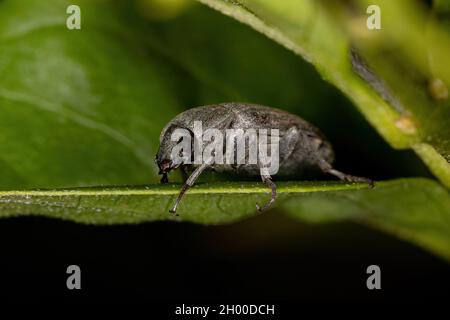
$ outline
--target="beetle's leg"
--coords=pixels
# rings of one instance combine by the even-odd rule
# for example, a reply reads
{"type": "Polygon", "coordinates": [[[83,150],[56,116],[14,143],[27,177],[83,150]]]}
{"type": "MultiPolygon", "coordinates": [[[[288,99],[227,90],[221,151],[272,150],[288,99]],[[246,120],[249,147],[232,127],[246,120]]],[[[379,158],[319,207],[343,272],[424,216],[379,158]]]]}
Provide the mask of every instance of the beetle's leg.
{"type": "Polygon", "coordinates": [[[343,173],[339,171],[334,169],[329,169],[331,170],[327,171],[328,173],[333,175],[337,177],[342,180],[352,182],[363,182],[367,183],[372,187],[374,186],[374,182],[371,179],[363,177],[355,176],[343,173]]]}
{"type": "MultiPolygon", "coordinates": [[[[208,166],[208,164],[203,163],[193,171],[191,175],[187,179],[182,187],[174,205],[169,211],[170,212],[176,214],[177,209],[180,202],[185,193],[195,182],[200,175],[208,166]]],[[[219,123],[213,126],[220,130],[222,130],[230,127],[235,117],[232,112],[225,120],[219,121],[219,123]]],[[[183,172],[184,167],[181,171],[183,172]]],[[[183,178],[184,180],[184,175],[183,178]]]]}
{"type": "Polygon", "coordinates": [[[169,211],[171,213],[175,214],[177,210],[179,204],[186,191],[194,184],[197,179],[201,174],[208,166],[208,164],[201,164],[200,166],[196,168],[183,185],[178,196],[174,205],[169,211]]]}
{"type": "Polygon", "coordinates": [[[363,177],[355,176],[347,174],[346,174],[335,169],[327,162],[325,160],[321,159],[319,162],[319,166],[323,172],[333,175],[339,178],[340,180],[352,182],[361,182],[368,183],[370,187],[374,187],[374,183],[371,179],[363,177]]]}
{"type": "Polygon", "coordinates": [[[261,175],[262,180],[270,189],[271,187],[271,198],[262,208],[257,204],[256,203],[256,207],[259,212],[262,212],[268,209],[272,204],[275,200],[277,196],[277,191],[275,183],[272,181],[270,175],[261,175]]]}

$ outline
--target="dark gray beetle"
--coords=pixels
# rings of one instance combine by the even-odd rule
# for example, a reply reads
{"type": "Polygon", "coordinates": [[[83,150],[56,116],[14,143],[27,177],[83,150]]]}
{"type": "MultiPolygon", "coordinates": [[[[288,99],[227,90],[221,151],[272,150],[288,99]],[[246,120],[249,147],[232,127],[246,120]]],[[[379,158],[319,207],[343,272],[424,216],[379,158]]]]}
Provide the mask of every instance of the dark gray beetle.
{"type": "Polygon", "coordinates": [[[235,103],[224,103],[193,108],[180,114],[167,124],[160,134],[160,145],[156,158],[156,162],[160,170],[159,174],[163,175],[161,182],[168,183],[167,173],[180,167],[186,178],[186,171],[194,170],[186,180],[174,205],[170,212],[175,213],[184,194],[195,182],[202,172],[206,169],[222,172],[230,172],[238,175],[255,176],[261,176],[262,181],[270,188],[272,193],[270,201],[261,208],[257,205],[257,209],[262,211],[270,207],[277,195],[276,187],[270,175],[261,175],[258,165],[244,164],[240,165],[218,164],[209,165],[205,164],[196,165],[174,164],[171,158],[172,149],[178,141],[171,141],[172,132],[178,128],[183,128],[188,130],[193,134],[194,121],[202,121],[204,131],[208,128],[213,128],[223,131],[227,129],[279,129],[279,170],[275,177],[294,179],[303,178],[311,178],[324,173],[332,174],[342,180],[353,182],[365,182],[373,184],[370,179],[349,175],[334,169],[331,165],[334,159],[334,155],[332,147],[323,134],[314,126],[297,116],[282,110],[253,104],[235,103]]]}

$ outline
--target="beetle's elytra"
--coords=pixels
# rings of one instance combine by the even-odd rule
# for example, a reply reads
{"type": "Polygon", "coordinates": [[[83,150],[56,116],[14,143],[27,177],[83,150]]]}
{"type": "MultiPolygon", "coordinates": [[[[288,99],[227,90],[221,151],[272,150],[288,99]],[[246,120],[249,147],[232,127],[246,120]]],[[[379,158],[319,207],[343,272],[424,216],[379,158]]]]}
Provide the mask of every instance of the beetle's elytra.
{"type": "MultiPolygon", "coordinates": [[[[306,121],[297,116],[282,110],[253,104],[237,103],[223,103],[193,108],[181,113],[169,122],[162,131],[160,137],[160,145],[156,158],[156,162],[162,175],[161,183],[168,182],[167,174],[172,170],[179,168],[184,172],[192,171],[191,175],[187,178],[173,207],[170,212],[175,213],[182,197],[205,169],[211,169],[222,172],[231,172],[240,175],[254,176],[259,175],[264,183],[271,189],[272,194],[271,198],[265,206],[261,208],[257,205],[259,211],[265,210],[273,203],[277,195],[276,187],[271,175],[263,172],[259,160],[256,164],[210,163],[190,163],[174,161],[172,151],[177,144],[172,135],[176,129],[185,129],[193,136],[195,122],[200,120],[204,129],[216,129],[223,133],[223,139],[227,140],[227,132],[233,129],[253,130],[264,129],[278,129],[278,151],[279,165],[275,176],[292,179],[310,178],[325,173],[333,175],[342,180],[354,182],[366,182],[372,184],[370,179],[348,175],[337,170],[332,167],[334,156],[332,146],[318,129],[306,121]]],[[[192,152],[186,159],[193,159],[193,147],[192,152]]],[[[245,157],[248,158],[248,142],[245,157]]],[[[227,145],[227,141],[223,141],[223,146],[227,145]]]]}

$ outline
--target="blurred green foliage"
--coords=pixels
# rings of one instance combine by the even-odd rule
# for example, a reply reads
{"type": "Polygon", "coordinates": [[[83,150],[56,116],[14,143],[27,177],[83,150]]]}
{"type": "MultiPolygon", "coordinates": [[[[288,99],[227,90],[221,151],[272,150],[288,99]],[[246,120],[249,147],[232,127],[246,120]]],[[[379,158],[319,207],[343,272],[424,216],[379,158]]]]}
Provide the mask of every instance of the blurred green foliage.
{"type": "Polygon", "coordinates": [[[168,120],[182,110],[189,107],[226,101],[246,101],[288,109],[311,121],[322,129],[335,145],[339,167],[358,174],[381,178],[424,174],[412,156],[393,152],[379,139],[346,99],[321,79],[312,67],[283,48],[248,28],[199,5],[186,7],[177,19],[154,23],[129,1],[88,1],[79,3],[82,9],[82,30],[68,30],[65,26],[67,1],[3,1],[0,5],[0,71],[3,76],[0,87],[0,159],[1,189],[40,187],[49,188],[109,184],[140,184],[158,181],[153,160],[158,144],[159,132],[168,120]],[[385,162],[372,161],[380,152],[384,154],[385,162]]]}
{"type": "Polygon", "coordinates": [[[150,23],[128,1],[91,1],[79,2],[82,9],[82,30],[69,31],[65,26],[67,1],[40,2],[36,1],[5,1],[0,4],[1,30],[0,72],[6,76],[2,79],[0,90],[1,107],[0,170],[3,177],[0,188],[55,187],[109,184],[140,184],[157,181],[153,158],[156,153],[160,129],[176,114],[187,107],[224,101],[249,101],[293,109],[303,106],[306,115],[318,118],[321,111],[314,106],[331,104],[337,95],[331,88],[324,86],[314,70],[280,47],[252,31],[210,10],[198,6],[176,20],[163,23],[150,23]],[[22,12],[18,16],[11,12],[22,12]]]}

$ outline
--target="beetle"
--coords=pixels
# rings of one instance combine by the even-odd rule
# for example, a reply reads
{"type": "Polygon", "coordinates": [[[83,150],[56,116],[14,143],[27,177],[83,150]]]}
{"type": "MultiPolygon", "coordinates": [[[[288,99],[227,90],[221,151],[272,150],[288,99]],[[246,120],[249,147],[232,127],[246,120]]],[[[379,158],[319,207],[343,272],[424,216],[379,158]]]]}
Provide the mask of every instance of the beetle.
{"type": "Polygon", "coordinates": [[[312,178],[324,173],[333,175],[344,181],[355,182],[365,182],[373,186],[372,180],[343,173],[333,168],[334,152],[331,144],[321,132],[314,126],[298,116],[279,109],[253,104],[231,102],[198,107],[186,110],[170,121],[163,129],[160,136],[160,144],[155,161],[159,168],[159,174],[162,175],[161,183],[168,183],[167,175],[170,171],[180,168],[186,177],[185,181],[173,206],[169,211],[175,214],[184,194],[195,182],[205,169],[211,169],[215,171],[233,173],[240,175],[251,176],[259,175],[261,179],[271,190],[271,199],[262,207],[255,205],[260,212],[269,208],[277,197],[277,188],[270,174],[262,173],[260,164],[242,164],[238,165],[232,164],[203,163],[199,164],[175,163],[173,157],[172,150],[179,141],[173,141],[172,134],[177,129],[186,129],[193,137],[194,121],[201,121],[204,128],[213,128],[222,131],[229,129],[261,129],[274,128],[279,130],[279,168],[275,176],[282,178],[299,179],[312,178]],[[192,170],[191,176],[187,177],[186,172],[192,170]]]}

